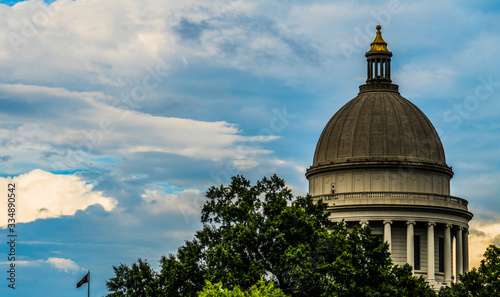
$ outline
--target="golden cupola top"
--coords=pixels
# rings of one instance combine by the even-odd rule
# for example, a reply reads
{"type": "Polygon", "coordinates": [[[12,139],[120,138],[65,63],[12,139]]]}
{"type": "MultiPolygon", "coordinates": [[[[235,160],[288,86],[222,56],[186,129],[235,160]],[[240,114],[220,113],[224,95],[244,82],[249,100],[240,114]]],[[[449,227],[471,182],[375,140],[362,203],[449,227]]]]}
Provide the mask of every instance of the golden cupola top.
{"type": "Polygon", "coordinates": [[[381,27],[382,26],[378,25],[376,27],[377,30],[375,40],[371,43],[371,47],[369,52],[388,52],[387,45],[387,44],[383,39],[381,33],[381,27]]]}
{"type": "Polygon", "coordinates": [[[367,59],[367,77],[366,84],[360,86],[360,92],[384,90],[398,92],[398,86],[392,83],[390,65],[392,54],[387,48],[387,44],[383,39],[381,33],[381,26],[377,24],[376,29],[377,30],[375,39],[371,44],[371,48],[365,55],[367,59]]]}

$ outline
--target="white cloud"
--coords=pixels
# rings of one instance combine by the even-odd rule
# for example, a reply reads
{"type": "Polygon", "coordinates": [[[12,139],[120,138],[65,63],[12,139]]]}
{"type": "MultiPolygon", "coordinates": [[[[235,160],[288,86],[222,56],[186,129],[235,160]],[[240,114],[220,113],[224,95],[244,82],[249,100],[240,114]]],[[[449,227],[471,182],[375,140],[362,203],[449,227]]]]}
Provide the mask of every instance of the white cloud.
{"type": "Polygon", "coordinates": [[[172,194],[165,193],[161,188],[156,188],[158,189],[146,190],[141,196],[145,203],[145,209],[152,214],[167,213],[176,213],[189,216],[199,215],[202,207],[205,201],[204,192],[200,190],[196,190],[192,189],[184,190],[178,193],[172,194]]]}
{"type": "Polygon", "coordinates": [[[173,239],[171,238],[177,239],[188,240],[193,238],[195,233],[194,231],[166,231],[159,234],[161,236],[164,238],[169,239],[173,239]]]}
{"type": "Polygon", "coordinates": [[[57,269],[61,271],[68,272],[74,271],[74,272],[78,271],[83,270],[82,268],[78,266],[75,262],[69,259],[61,258],[50,257],[46,262],[57,269]]]}
{"type": "Polygon", "coordinates": [[[185,49],[178,45],[178,38],[173,29],[182,17],[187,17],[193,21],[202,21],[206,19],[250,9],[250,5],[237,1],[218,0],[209,2],[196,0],[174,1],[145,0],[141,1],[126,0],[90,1],[78,1],[58,0],[48,6],[41,0],[28,0],[14,6],[0,5],[0,49],[0,64],[9,70],[9,79],[14,77],[30,82],[51,81],[59,78],[78,77],[79,82],[84,81],[99,85],[124,85],[123,77],[132,77],[142,72],[149,65],[155,65],[169,59],[179,60],[177,54],[185,49]]]}
{"type": "MultiPolygon", "coordinates": [[[[68,272],[75,272],[85,270],[79,266],[73,261],[71,259],[52,257],[50,257],[46,260],[24,260],[15,262],[16,266],[30,267],[34,267],[44,265],[49,265],[61,271],[68,272]]],[[[0,262],[0,264],[5,265],[10,265],[10,262],[0,262]]]]}
{"type": "Polygon", "coordinates": [[[442,65],[436,65],[434,60],[432,64],[422,64],[422,61],[415,61],[417,62],[405,64],[400,71],[399,71],[392,75],[397,78],[398,83],[405,86],[405,96],[412,98],[435,96],[441,96],[446,97],[451,95],[450,91],[454,86],[455,81],[457,74],[452,68],[442,65]]]}
{"type": "Polygon", "coordinates": [[[291,161],[280,159],[273,159],[275,160],[271,160],[269,163],[275,166],[283,167],[287,167],[292,169],[296,171],[298,173],[304,175],[306,172],[306,167],[302,165],[300,165],[293,161],[291,161]]]}
{"type": "Polygon", "coordinates": [[[41,1],[26,1],[13,7],[0,6],[0,14],[4,22],[2,29],[4,38],[0,42],[4,51],[0,59],[4,67],[11,68],[14,76],[22,76],[28,80],[37,80],[63,76],[70,74],[84,75],[86,80],[98,84],[120,84],[119,75],[129,75],[143,69],[145,65],[154,65],[160,61],[160,50],[169,52],[172,38],[164,28],[165,24],[160,14],[165,12],[166,5],[158,5],[157,11],[152,8],[159,1],[145,1],[140,3],[141,9],[136,8],[138,3],[131,1],[71,1],[59,0],[48,6],[41,1]],[[16,60],[17,67],[12,61],[16,60]]]}
{"type": "MultiPolygon", "coordinates": [[[[485,34],[476,40],[467,39],[468,45],[460,45],[461,32],[480,22],[494,22],[496,15],[472,13],[467,6],[457,6],[451,1],[422,1],[410,4],[391,1],[378,3],[282,3],[259,1],[222,0],[208,1],[193,0],[177,1],[145,0],[139,2],[134,0],[78,1],[58,0],[48,7],[42,0],[23,1],[13,7],[0,6],[0,49],[0,65],[7,70],[1,73],[5,78],[35,83],[72,80],[76,83],[89,82],[93,84],[123,86],[127,80],[143,72],[147,66],[180,62],[184,65],[192,56],[211,57],[205,61],[218,66],[235,68],[278,77],[323,77],[325,73],[317,73],[319,67],[331,67],[333,71],[343,75],[352,71],[353,65],[347,63],[339,45],[346,43],[356,48],[361,62],[366,46],[374,37],[374,24],[381,23],[387,31],[389,44],[414,49],[418,47],[435,47],[438,37],[447,52],[462,52],[451,59],[457,72],[482,64],[491,69],[491,57],[499,36],[485,34]],[[202,24],[195,35],[198,43],[184,43],[177,30],[182,19],[195,26],[202,24]],[[484,59],[485,63],[477,63],[477,59],[467,59],[472,55],[484,59]],[[455,28],[446,31],[444,26],[455,28]],[[477,55],[478,51],[488,55],[477,55]],[[355,42],[361,38],[364,42],[355,42]]],[[[423,72],[417,77],[425,80],[442,76],[440,71],[423,72]]],[[[432,65],[444,57],[429,57],[427,65],[432,65]]]]}
{"type": "MultiPolygon", "coordinates": [[[[39,266],[47,262],[44,260],[35,260],[31,261],[23,260],[18,260],[20,261],[15,261],[15,265],[18,266],[30,267],[39,266]]],[[[0,262],[1,265],[9,265],[13,262],[0,262]]]]}
{"type": "Polygon", "coordinates": [[[71,170],[89,166],[93,155],[106,155],[120,158],[131,153],[152,152],[163,152],[198,159],[217,161],[227,158],[239,161],[234,165],[240,166],[242,161],[250,157],[256,159],[244,164],[245,168],[259,165],[259,156],[272,152],[254,147],[254,143],[262,143],[280,138],[276,136],[243,136],[238,126],[224,121],[210,122],[180,118],[156,116],[130,110],[121,103],[115,104],[112,99],[121,100],[98,92],[73,92],[66,89],[27,85],[12,85],[2,84],[0,91],[10,99],[4,102],[12,108],[21,110],[25,106],[35,105],[46,111],[35,115],[30,113],[22,114],[4,115],[0,121],[10,128],[0,130],[4,144],[0,149],[0,154],[11,155],[13,164],[34,162],[38,164],[48,151],[53,154],[46,165],[56,170],[71,170]],[[19,129],[11,129],[14,124],[19,129]]]}
{"type": "MultiPolygon", "coordinates": [[[[32,222],[39,219],[54,218],[73,215],[79,210],[84,210],[89,206],[99,204],[107,211],[111,211],[116,206],[117,202],[115,199],[104,196],[102,192],[94,191],[92,184],[87,184],[86,181],[74,175],[59,175],[37,169],[13,178],[0,178],[0,186],[1,192],[7,195],[9,183],[15,183],[16,207],[17,223],[25,223],[32,222]]],[[[7,201],[5,198],[0,205],[0,215],[1,225],[5,228],[7,221],[7,201]]]]}
{"type": "MultiPolygon", "coordinates": [[[[176,1],[144,0],[75,1],[59,0],[48,6],[40,0],[30,0],[14,6],[0,6],[0,17],[2,24],[0,28],[0,47],[0,60],[5,78],[40,84],[61,80],[100,85],[125,86],[128,78],[134,78],[150,66],[186,61],[191,56],[210,57],[210,63],[262,73],[271,73],[275,75],[297,75],[305,70],[296,65],[301,62],[303,53],[310,57],[305,51],[314,51],[314,45],[308,40],[296,41],[297,24],[279,25],[275,18],[287,19],[288,3],[279,8],[262,2],[225,0],[205,1],[194,0],[176,1]],[[190,24],[207,24],[200,29],[198,46],[184,43],[176,30],[183,19],[190,24]]],[[[189,36],[191,28],[185,28],[189,36]]],[[[309,61],[302,64],[307,66],[309,61]]]]}

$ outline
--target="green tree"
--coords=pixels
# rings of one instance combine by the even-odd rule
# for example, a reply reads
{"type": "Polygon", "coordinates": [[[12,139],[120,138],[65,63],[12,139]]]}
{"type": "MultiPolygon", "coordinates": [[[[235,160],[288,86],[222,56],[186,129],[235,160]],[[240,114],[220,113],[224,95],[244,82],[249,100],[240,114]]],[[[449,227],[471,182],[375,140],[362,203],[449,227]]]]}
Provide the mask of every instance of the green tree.
{"type": "Polygon", "coordinates": [[[161,270],[158,277],[161,292],[163,296],[195,296],[196,292],[200,291],[204,283],[206,270],[204,262],[206,257],[204,256],[205,252],[203,247],[196,238],[191,241],[187,241],[185,245],[179,248],[176,256],[171,254],[167,257],[163,256],[160,260],[161,270]]]}
{"type": "Polygon", "coordinates": [[[131,297],[158,296],[159,293],[157,277],[156,273],[152,270],[148,262],[139,258],[137,263],[133,263],[131,267],[121,264],[118,267],[112,266],[116,276],[108,280],[106,284],[109,290],[114,292],[106,296],[110,297],[120,297],[124,296],[131,297]]]}
{"type": "MultiPolygon", "coordinates": [[[[206,281],[229,290],[248,290],[262,278],[273,283],[286,294],[295,296],[435,296],[434,292],[423,279],[412,276],[410,266],[394,266],[389,256],[388,247],[378,236],[372,235],[369,228],[355,228],[349,231],[343,223],[335,224],[329,221],[325,203],[314,203],[310,197],[299,197],[295,199],[283,180],[274,175],[270,178],[264,178],[253,185],[246,179],[240,176],[233,177],[230,185],[210,188],[207,192],[207,200],[202,210],[201,219],[204,227],[195,234],[195,238],[179,248],[177,254],[160,259],[161,270],[156,278],[158,288],[163,296],[194,296],[203,289],[206,281]]],[[[111,291],[116,291],[117,287],[108,285],[111,291]]]]}
{"type": "Polygon", "coordinates": [[[277,297],[288,297],[279,289],[274,287],[274,284],[271,282],[267,283],[261,278],[257,283],[252,286],[246,291],[242,291],[238,286],[234,290],[230,290],[226,288],[223,288],[222,282],[213,285],[210,281],[206,281],[205,286],[202,291],[198,293],[198,297],[266,297],[270,296],[277,297]]]}
{"type": "Polygon", "coordinates": [[[500,248],[494,245],[489,245],[485,252],[484,256],[478,269],[474,268],[470,271],[459,276],[460,283],[451,285],[451,287],[441,288],[438,296],[449,297],[500,297],[500,248]]]}

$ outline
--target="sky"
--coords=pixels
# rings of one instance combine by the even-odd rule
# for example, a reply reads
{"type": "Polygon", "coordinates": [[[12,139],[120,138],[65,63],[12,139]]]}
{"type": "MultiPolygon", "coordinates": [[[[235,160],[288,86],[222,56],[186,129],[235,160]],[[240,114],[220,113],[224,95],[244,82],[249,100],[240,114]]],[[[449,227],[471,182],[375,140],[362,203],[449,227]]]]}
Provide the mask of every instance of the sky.
{"type": "Polygon", "coordinates": [[[112,265],[129,264],[144,258],[157,270],[159,257],[174,252],[200,228],[200,212],[206,190],[213,185],[228,184],[231,176],[241,174],[253,181],[275,173],[284,178],[296,197],[306,195],[308,184],[304,174],[312,162],[315,146],[325,125],[339,108],[356,96],[366,74],[365,53],[374,37],[376,24],[382,25],[382,34],[392,53],[392,80],[399,85],[401,94],[419,107],[433,123],[443,142],[448,165],[453,166],[452,195],[467,199],[474,217],[470,224],[470,266],[477,266],[488,243],[500,244],[500,119],[500,59],[500,4],[495,1],[359,1],[165,0],[33,0],[0,2],[0,198],[0,267],[0,296],[85,296],[86,288],[74,288],[89,268],[92,272],[91,296],[106,296],[106,280],[113,276],[112,265]],[[8,183],[16,182],[17,205],[16,246],[16,290],[8,289],[7,201],[8,183]]]}

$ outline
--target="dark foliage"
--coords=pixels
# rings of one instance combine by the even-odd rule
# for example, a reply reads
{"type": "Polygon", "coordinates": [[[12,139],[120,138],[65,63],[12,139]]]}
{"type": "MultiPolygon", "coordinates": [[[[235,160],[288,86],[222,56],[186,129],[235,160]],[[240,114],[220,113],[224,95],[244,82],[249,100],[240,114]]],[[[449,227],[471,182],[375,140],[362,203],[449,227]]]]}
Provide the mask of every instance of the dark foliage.
{"type": "Polygon", "coordinates": [[[202,209],[201,220],[204,227],[196,233],[195,238],[179,248],[177,254],[164,257],[160,260],[161,270],[157,275],[140,260],[130,268],[123,265],[114,268],[116,276],[107,282],[107,286],[113,293],[107,296],[195,296],[201,291],[206,282],[221,283],[225,288],[246,290],[260,281],[262,277],[268,282],[272,282],[287,295],[300,296],[437,296],[423,278],[412,277],[411,266],[394,267],[389,256],[387,244],[372,234],[369,228],[348,230],[343,223],[335,224],[328,220],[325,203],[314,203],[310,197],[299,197],[295,199],[283,180],[275,176],[264,178],[253,185],[246,179],[240,176],[233,177],[230,186],[211,187],[207,193],[207,201],[202,209]]]}

